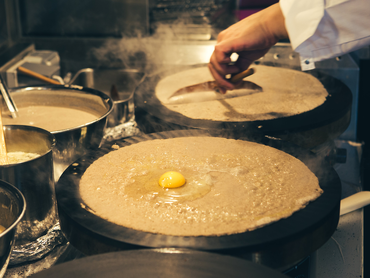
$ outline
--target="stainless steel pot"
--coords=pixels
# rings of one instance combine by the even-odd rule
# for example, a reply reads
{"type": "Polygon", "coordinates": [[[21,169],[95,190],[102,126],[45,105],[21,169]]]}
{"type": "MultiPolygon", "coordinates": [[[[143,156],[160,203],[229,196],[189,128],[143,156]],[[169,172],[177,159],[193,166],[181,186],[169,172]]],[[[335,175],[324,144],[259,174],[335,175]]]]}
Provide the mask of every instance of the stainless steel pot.
{"type": "Polygon", "coordinates": [[[69,84],[81,85],[81,86],[95,89],[101,91],[110,96],[114,102],[114,108],[112,112],[108,117],[108,127],[113,127],[134,119],[134,91],[138,84],[143,80],[144,74],[143,72],[133,69],[102,69],[84,68],[77,72],[74,77],[70,80],[69,84]]]}
{"type": "Polygon", "coordinates": [[[0,181],[0,224],[6,228],[0,235],[0,277],[3,277],[6,271],[9,261],[11,252],[13,248],[15,231],[18,224],[22,218],[25,212],[26,208],[26,204],[25,199],[21,192],[16,188],[10,184],[1,180],[0,181]]]}
{"type": "Polygon", "coordinates": [[[50,131],[55,137],[57,143],[53,151],[54,155],[54,178],[57,180],[66,167],[85,153],[88,149],[99,147],[103,137],[108,115],[113,111],[113,102],[111,98],[105,94],[97,90],[74,85],[47,85],[45,86],[34,86],[18,88],[12,88],[11,94],[18,108],[24,106],[40,105],[62,107],[69,107],[91,113],[97,116],[95,120],[73,128],[61,130],[56,130],[50,131]]]}
{"type": "Polygon", "coordinates": [[[52,150],[55,146],[56,141],[54,136],[51,133],[39,128],[28,126],[13,125],[15,126],[4,126],[4,133],[7,146],[7,152],[15,152],[36,153],[41,156],[27,161],[13,164],[3,165],[0,166],[0,179],[10,183],[21,191],[24,196],[27,203],[27,208],[24,216],[17,227],[16,238],[16,245],[20,245],[34,240],[47,232],[57,221],[56,202],[53,172],[53,155],[52,150]]]}

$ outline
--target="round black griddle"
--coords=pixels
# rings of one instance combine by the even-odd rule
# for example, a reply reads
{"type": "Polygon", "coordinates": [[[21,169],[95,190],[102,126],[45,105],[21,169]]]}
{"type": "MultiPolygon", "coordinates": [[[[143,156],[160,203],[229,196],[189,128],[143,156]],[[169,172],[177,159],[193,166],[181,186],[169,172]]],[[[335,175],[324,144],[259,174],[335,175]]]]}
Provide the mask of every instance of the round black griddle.
{"type": "Polygon", "coordinates": [[[124,251],[92,256],[76,260],[61,264],[40,272],[31,276],[35,278],[64,277],[86,278],[99,277],[124,277],[128,278],[147,277],[171,277],[205,278],[209,277],[216,278],[223,278],[227,277],[234,278],[285,278],[289,277],[276,271],[260,265],[233,257],[191,250],[151,249],[153,250],[146,250],[124,251]]]}
{"type": "MultiPolygon", "coordinates": [[[[174,74],[175,70],[155,75],[149,76],[138,86],[135,92],[136,120],[140,128],[146,133],[193,128],[198,129],[207,130],[213,134],[228,133],[236,137],[253,134],[269,135],[289,141],[306,148],[312,148],[337,137],[344,132],[350,123],[352,100],[352,94],[348,87],[339,80],[320,71],[315,69],[307,72],[316,77],[323,84],[329,95],[324,103],[320,106],[310,111],[296,115],[269,120],[257,121],[227,122],[197,119],[192,119],[171,110],[164,106],[155,95],[155,89],[158,82],[165,77],[169,75],[174,74]]],[[[176,71],[181,71],[191,68],[195,68],[193,67],[184,67],[176,71]]]]}
{"type": "MultiPolygon", "coordinates": [[[[56,186],[56,194],[62,231],[73,245],[82,252],[88,255],[120,250],[126,250],[142,248],[161,248],[165,247],[197,249],[232,255],[255,261],[276,269],[285,269],[315,251],[329,239],[338,225],[341,194],[341,184],[338,176],[334,170],[324,161],[311,153],[301,148],[286,142],[265,138],[256,137],[247,139],[277,148],[290,154],[303,161],[319,178],[320,185],[324,192],[319,198],[302,210],[295,213],[290,217],[250,232],[221,236],[201,236],[197,237],[185,236],[171,236],[140,231],[124,227],[107,221],[90,212],[88,207],[84,205],[79,193],[79,182],[82,175],[92,162],[113,149],[107,147],[91,152],[68,167],[59,180],[56,186]]],[[[205,132],[197,130],[182,130],[149,134],[141,137],[134,137],[115,143],[121,147],[147,140],[195,136],[212,136],[205,132]]]]}

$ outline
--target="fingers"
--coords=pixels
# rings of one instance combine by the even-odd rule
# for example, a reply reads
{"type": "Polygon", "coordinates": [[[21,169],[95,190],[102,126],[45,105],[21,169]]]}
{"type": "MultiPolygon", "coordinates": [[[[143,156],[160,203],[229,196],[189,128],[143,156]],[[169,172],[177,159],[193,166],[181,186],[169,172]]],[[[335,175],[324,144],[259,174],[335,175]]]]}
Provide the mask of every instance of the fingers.
{"type": "Polygon", "coordinates": [[[220,91],[220,93],[226,93],[226,90],[230,90],[234,89],[234,85],[226,80],[223,75],[219,74],[215,69],[211,63],[209,63],[208,66],[209,69],[219,87],[220,91]]]}
{"type": "Polygon", "coordinates": [[[232,52],[229,53],[228,49],[220,45],[216,45],[213,53],[210,59],[208,66],[210,71],[214,78],[216,82],[222,90],[222,91],[231,90],[235,88],[234,84],[233,84],[226,79],[226,76],[232,74],[237,73],[241,70],[239,68],[231,63],[232,62],[230,56],[232,52]]]}
{"type": "Polygon", "coordinates": [[[208,66],[210,71],[216,82],[222,90],[223,92],[227,90],[232,90],[236,88],[238,84],[230,82],[227,78],[228,75],[238,73],[243,71],[249,68],[252,63],[256,60],[264,56],[269,49],[270,48],[264,48],[257,50],[243,51],[238,53],[239,55],[237,60],[232,64],[229,63],[230,56],[228,56],[229,54],[224,52],[219,54],[220,48],[215,50],[211,57],[210,61],[208,66]],[[227,55],[229,59],[225,58],[227,55]]]}

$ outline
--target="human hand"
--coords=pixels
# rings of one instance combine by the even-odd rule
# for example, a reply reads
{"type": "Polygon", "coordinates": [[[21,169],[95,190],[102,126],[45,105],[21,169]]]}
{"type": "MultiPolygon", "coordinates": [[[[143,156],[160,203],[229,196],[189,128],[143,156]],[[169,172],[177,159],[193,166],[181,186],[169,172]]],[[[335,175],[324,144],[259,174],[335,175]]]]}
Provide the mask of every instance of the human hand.
{"type": "Polygon", "coordinates": [[[228,90],[235,89],[236,84],[231,83],[226,77],[226,75],[238,73],[246,69],[256,60],[264,56],[272,46],[276,44],[280,39],[289,37],[285,28],[284,17],[281,11],[279,3],[277,3],[236,23],[220,33],[217,39],[217,43],[208,65],[210,71],[222,92],[224,93],[228,90]],[[233,53],[238,53],[238,60],[233,64],[230,57],[233,53]]]}

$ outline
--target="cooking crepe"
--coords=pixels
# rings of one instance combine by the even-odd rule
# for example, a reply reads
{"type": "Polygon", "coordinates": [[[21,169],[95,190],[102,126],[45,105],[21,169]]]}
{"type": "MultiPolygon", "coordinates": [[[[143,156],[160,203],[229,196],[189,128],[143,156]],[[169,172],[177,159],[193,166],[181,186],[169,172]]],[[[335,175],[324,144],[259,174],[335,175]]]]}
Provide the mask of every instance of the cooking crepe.
{"type": "Polygon", "coordinates": [[[248,121],[267,120],[291,116],[303,113],[311,110],[323,104],[328,94],[326,90],[319,80],[310,74],[295,70],[283,68],[264,66],[254,66],[256,72],[251,76],[247,77],[247,80],[256,84],[262,88],[262,92],[254,93],[232,98],[191,103],[175,104],[168,104],[168,98],[176,91],[187,86],[209,81],[213,79],[207,67],[202,67],[194,68],[170,75],[165,77],[158,82],[155,91],[156,96],[168,109],[193,119],[201,119],[217,121],[228,121],[232,122],[243,121],[248,121]]]}
{"type": "Polygon", "coordinates": [[[111,152],[94,161],[83,174],[79,186],[79,191],[84,202],[94,213],[111,222],[134,229],[154,233],[179,236],[203,236],[233,234],[253,230],[290,216],[320,196],[323,192],[316,177],[303,162],[284,152],[261,144],[246,141],[212,137],[180,137],[175,138],[144,141],[111,152]],[[158,184],[159,177],[169,170],[183,173],[187,183],[182,188],[163,190],[158,184]],[[163,198],[163,194],[170,194],[171,199],[163,198]]]}

